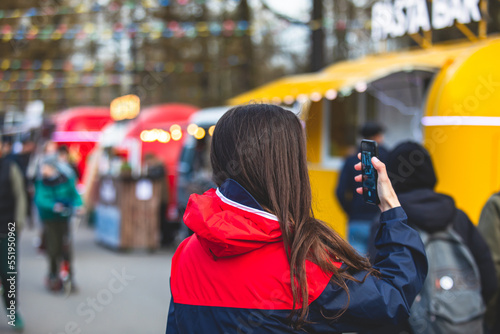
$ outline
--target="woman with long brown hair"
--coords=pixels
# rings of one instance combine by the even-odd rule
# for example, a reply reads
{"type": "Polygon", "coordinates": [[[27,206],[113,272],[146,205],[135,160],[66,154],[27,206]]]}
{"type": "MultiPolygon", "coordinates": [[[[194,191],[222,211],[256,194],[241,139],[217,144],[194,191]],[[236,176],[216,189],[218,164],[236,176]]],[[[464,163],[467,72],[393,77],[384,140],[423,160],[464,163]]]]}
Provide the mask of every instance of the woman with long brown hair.
{"type": "MultiPolygon", "coordinates": [[[[379,174],[378,186],[382,216],[376,242],[379,252],[373,266],[325,223],[314,218],[312,207],[312,198],[307,168],[305,136],[302,124],[295,114],[278,106],[262,104],[235,107],[228,111],[217,123],[213,136],[211,154],[214,181],[218,188],[210,190],[202,195],[192,195],[183,220],[195,234],[180,245],[173,257],[170,282],[172,295],[166,333],[288,333],[299,332],[322,333],[361,331],[401,321],[407,318],[413,300],[421,288],[427,272],[427,264],[423,246],[418,234],[406,225],[406,216],[393,190],[384,165],[376,157],[372,161],[379,174]]],[[[354,168],[361,169],[359,163],[354,168]]]]}

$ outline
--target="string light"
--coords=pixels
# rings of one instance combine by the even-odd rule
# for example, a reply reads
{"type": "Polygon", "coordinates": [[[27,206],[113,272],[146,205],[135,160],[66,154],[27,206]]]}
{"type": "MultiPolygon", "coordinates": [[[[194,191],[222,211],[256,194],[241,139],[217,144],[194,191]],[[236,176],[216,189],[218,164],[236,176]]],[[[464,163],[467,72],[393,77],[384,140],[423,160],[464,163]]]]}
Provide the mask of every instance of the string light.
{"type": "Polygon", "coordinates": [[[305,94],[299,94],[297,97],[297,101],[300,103],[305,103],[308,99],[307,95],[305,94]]]}
{"type": "Polygon", "coordinates": [[[273,97],[272,99],[272,103],[277,105],[281,104],[282,101],[281,98],[277,97],[273,97]]]}
{"type": "Polygon", "coordinates": [[[329,100],[335,100],[338,94],[336,90],[335,89],[331,89],[329,90],[325,93],[325,97],[329,100]]]}
{"type": "Polygon", "coordinates": [[[164,131],[158,136],[157,140],[162,143],[168,143],[170,141],[171,137],[171,136],[168,132],[164,131]]]}
{"type": "Polygon", "coordinates": [[[322,98],[322,97],[321,93],[317,92],[313,92],[312,94],[311,92],[310,98],[313,102],[317,102],[321,100],[322,98]]]}
{"type": "Polygon", "coordinates": [[[366,91],[368,86],[367,87],[367,83],[363,81],[356,83],[355,88],[358,93],[361,93],[366,91]]]}
{"type": "Polygon", "coordinates": [[[287,96],[285,96],[284,99],[284,103],[288,105],[289,105],[293,104],[295,99],[294,98],[293,96],[289,95],[287,96]]]}
{"type": "Polygon", "coordinates": [[[181,130],[176,128],[177,129],[175,129],[171,132],[171,136],[174,141],[177,141],[181,139],[182,137],[182,132],[181,130]]]}
{"type": "Polygon", "coordinates": [[[169,130],[170,130],[171,134],[172,133],[177,130],[177,131],[181,131],[181,127],[177,124],[175,124],[171,126],[169,130]]]}
{"type": "Polygon", "coordinates": [[[196,132],[198,128],[198,126],[197,125],[193,123],[194,124],[189,124],[187,128],[187,130],[188,134],[194,136],[194,135],[196,132]]]}
{"type": "Polygon", "coordinates": [[[194,135],[195,138],[199,140],[204,138],[206,133],[204,129],[202,127],[198,127],[194,135]]]}
{"type": "Polygon", "coordinates": [[[146,142],[152,142],[157,141],[161,143],[168,143],[171,139],[171,134],[168,132],[164,130],[160,129],[152,129],[150,130],[143,130],[140,135],[140,137],[141,141],[146,142]]]}
{"type": "Polygon", "coordinates": [[[5,43],[13,39],[19,40],[26,39],[54,40],[67,39],[80,39],[89,38],[95,40],[118,40],[135,36],[139,36],[152,39],[165,38],[186,38],[214,36],[234,36],[241,37],[247,34],[255,34],[255,29],[245,21],[236,21],[228,20],[223,22],[214,21],[210,22],[184,21],[171,21],[167,24],[142,24],[139,26],[133,23],[124,26],[120,24],[116,24],[111,27],[106,27],[98,34],[98,27],[95,23],[89,22],[84,25],[77,24],[71,25],[62,24],[41,26],[33,25],[29,27],[24,26],[14,27],[8,24],[0,26],[0,37],[5,43]]]}
{"type": "Polygon", "coordinates": [[[212,136],[213,136],[214,131],[215,129],[215,125],[212,125],[208,130],[209,135],[212,136]]]}

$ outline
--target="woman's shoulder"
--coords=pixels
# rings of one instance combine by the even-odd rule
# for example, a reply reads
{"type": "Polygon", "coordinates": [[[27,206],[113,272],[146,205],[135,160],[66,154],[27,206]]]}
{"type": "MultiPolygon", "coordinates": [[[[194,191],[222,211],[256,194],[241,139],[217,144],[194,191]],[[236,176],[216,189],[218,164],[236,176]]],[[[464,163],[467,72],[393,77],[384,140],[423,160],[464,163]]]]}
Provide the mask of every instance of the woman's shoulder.
{"type": "MultiPolygon", "coordinates": [[[[187,304],[192,304],[210,306],[251,308],[265,306],[272,302],[274,308],[285,309],[291,309],[293,302],[290,281],[290,268],[284,247],[282,242],[269,243],[262,247],[241,255],[218,258],[205,249],[197,236],[193,235],[182,242],[175,254],[172,262],[171,277],[171,288],[176,302],[182,301],[187,304]]],[[[319,267],[307,260],[306,267],[310,297],[310,303],[323,292],[332,277],[322,272],[319,267]]]]}

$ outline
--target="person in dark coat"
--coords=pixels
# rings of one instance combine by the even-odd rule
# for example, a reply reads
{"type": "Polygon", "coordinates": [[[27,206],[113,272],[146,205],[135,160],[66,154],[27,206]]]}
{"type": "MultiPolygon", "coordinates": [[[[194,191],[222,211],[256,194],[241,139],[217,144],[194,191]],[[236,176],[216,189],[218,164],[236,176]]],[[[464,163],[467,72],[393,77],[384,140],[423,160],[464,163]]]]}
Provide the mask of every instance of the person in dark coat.
{"type": "MultiPolygon", "coordinates": [[[[355,176],[361,174],[351,167],[359,161],[357,153],[346,158],[344,165],[339,178],[336,190],[336,196],[341,206],[348,217],[348,241],[356,250],[362,254],[366,254],[370,231],[371,224],[375,216],[378,216],[380,212],[377,206],[365,203],[362,195],[358,194],[355,189],[358,186],[354,180],[355,176]]],[[[379,157],[381,161],[385,162],[388,152],[382,144],[384,138],[383,134],[384,130],[378,123],[368,122],[360,129],[360,133],[363,138],[376,141],[378,144],[379,157]]]]}
{"type": "Polygon", "coordinates": [[[28,176],[28,167],[34,153],[36,144],[32,138],[28,135],[23,138],[23,143],[22,151],[14,156],[14,159],[22,173],[24,181],[25,190],[27,201],[27,213],[26,222],[30,228],[34,227],[35,223],[32,210],[33,197],[34,193],[32,181],[28,176]]]}
{"type": "MultiPolygon", "coordinates": [[[[434,191],[437,181],[436,175],[430,155],[424,147],[414,142],[404,142],[397,146],[394,150],[390,152],[387,161],[387,167],[388,173],[401,204],[407,215],[409,224],[430,234],[444,230],[451,225],[454,231],[461,237],[473,256],[480,273],[482,293],[483,299],[486,305],[497,289],[495,269],[490,250],[479,231],[470,220],[466,213],[456,207],[454,200],[450,196],[438,193],[434,191]]],[[[380,332],[385,334],[400,333],[404,330],[411,334],[409,327],[390,330],[386,329],[380,332]]],[[[371,242],[369,254],[372,259],[377,251],[371,242]]],[[[372,227],[372,236],[376,235],[377,223],[372,227]]]]}
{"type": "MultiPolygon", "coordinates": [[[[500,192],[499,192],[492,195],[488,200],[482,210],[478,224],[478,228],[482,235],[485,239],[491,251],[492,257],[495,264],[497,277],[497,282],[500,282],[500,192]]],[[[488,333],[500,333],[500,288],[491,299],[489,303],[485,317],[485,321],[490,332],[488,333]]]]}
{"type": "Polygon", "coordinates": [[[3,287],[0,294],[4,302],[4,308],[7,312],[8,325],[12,325],[14,330],[22,330],[24,327],[24,322],[19,311],[19,307],[17,297],[19,289],[18,282],[19,259],[17,247],[21,231],[25,222],[26,214],[26,201],[23,177],[19,167],[9,158],[4,156],[3,152],[8,154],[9,150],[3,147],[3,139],[6,137],[0,137],[0,281],[3,287]],[[16,293],[11,293],[11,291],[16,291],[16,293]]]}

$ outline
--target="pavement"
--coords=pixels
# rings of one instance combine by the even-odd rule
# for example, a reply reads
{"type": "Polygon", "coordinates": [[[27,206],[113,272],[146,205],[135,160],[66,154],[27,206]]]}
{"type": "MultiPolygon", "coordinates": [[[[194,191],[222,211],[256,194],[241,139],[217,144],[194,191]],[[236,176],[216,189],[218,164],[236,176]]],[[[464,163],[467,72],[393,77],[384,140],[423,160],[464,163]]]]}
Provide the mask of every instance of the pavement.
{"type": "MultiPolygon", "coordinates": [[[[165,333],[167,315],[170,298],[169,281],[171,259],[173,254],[173,250],[161,250],[154,253],[142,252],[120,253],[95,244],[93,230],[80,226],[73,231],[74,265],[74,275],[78,289],[77,293],[66,296],[62,293],[52,294],[45,289],[44,282],[48,266],[45,254],[39,254],[32,243],[37,234],[36,230],[23,230],[18,248],[20,271],[19,269],[18,303],[25,322],[25,329],[23,333],[32,334],[151,334],[165,333]]],[[[5,318],[0,323],[0,333],[13,333],[5,318]]]]}

